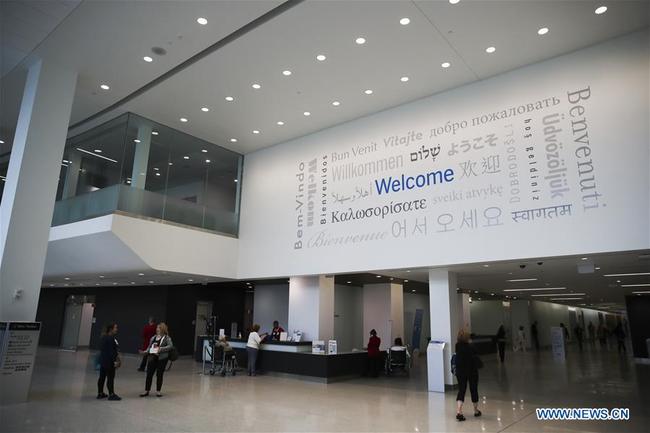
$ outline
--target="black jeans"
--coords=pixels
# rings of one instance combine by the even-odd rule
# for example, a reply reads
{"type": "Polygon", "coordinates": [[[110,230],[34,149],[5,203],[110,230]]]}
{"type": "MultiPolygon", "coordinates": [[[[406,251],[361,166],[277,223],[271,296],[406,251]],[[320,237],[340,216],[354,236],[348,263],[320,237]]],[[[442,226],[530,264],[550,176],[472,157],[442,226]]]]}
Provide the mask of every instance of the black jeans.
{"type": "Polygon", "coordinates": [[[169,359],[159,360],[157,356],[150,356],[148,361],[147,368],[145,388],[146,391],[150,391],[154,374],[156,375],[156,389],[158,392],[161,391],[165,369],[169,359]]]}
{"type": "Polygon", "coordinates": [[[378,377],[382,366],[382,358],[380,354],[376,355],[378,356],[368,356],[368,365],[367,372],[368,376],[373,377],[378,377]]]}
{"type": "Polygon", "coordinates": [[[107,386],[109,395],[114,395],[114,380],[116,371],[115,367],[111,365],[110,367],[100,366],[100,373],[98,381],[98,394],[102,394],[104,389],[105,382],[107,382],[107,386]]]}
{"type": "Polygon", "coordinates": [[[145,369],[147,365],[148,358],[148,354],[145,354],[142,358],[139,368],[139,370],[145,370],[145,369]]]}
{"type": "Polygon", "coordinates": [[[478,391],[478,374],[467,376],[457,375],[459,391],[458,389],[457,400],[464,402],[465,396],[466,391],[468,382],[469,382],[470,393],[472,402],[476,404],[479,400],[478,391]]]}
{"type": "Polygon", "coordinates": [[[499,342],[497,343],[498,347],[499,357],[502,363],[503,361],[504,363],[505,353],[505,342],[499,342]]]}

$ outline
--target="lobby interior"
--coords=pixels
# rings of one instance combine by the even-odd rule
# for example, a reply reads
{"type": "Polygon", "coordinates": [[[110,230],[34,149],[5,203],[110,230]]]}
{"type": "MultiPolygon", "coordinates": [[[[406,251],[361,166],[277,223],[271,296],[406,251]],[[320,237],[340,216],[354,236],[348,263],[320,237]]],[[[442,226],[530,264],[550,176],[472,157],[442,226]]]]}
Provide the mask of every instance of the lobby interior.
{"type": "MultiPolygon", "coordinates": [[[[442,0],[329,2],[317,0],[201,1],[9,1],[0,2],[0,236],[0,322],[39,322],[40,329],[26,402],[0,402],[0,432],[408,431],[417,432],[577,432],[650,431],[650,223],[650,3],[646,1],[504,1],[442,0]],[[180,356],[165,375],[163,398],[140,398],[145,374],[138,371],[143,328],[149,316],[167,323],[180,356]],[[484,365],[479,374],[480,418],[473,417],[468,392],[464,423],[455,420],[457,381],[449,369],[457,333],[466,328],[484,365]],[[116,390],[123,401],[97,401],[96,356],[104,325],[117,322],[122,365],[117,371],[116,390]],[[308,352],[294,354],[266,345],[258,362],[259,376],[246,376],[246,337],[255,323],[270,334],[274,319],[308,352]],[[408,346],[409,371],[367,377],[366,351],[370,329],[376,329],[386,351],[398,336],[408,346]],[[216,376],[206,370],[206,349],[221,329],[234,344],[240,369],[236,375],[216,376]],[[540,420],[538,408],[627,408],[629,420],[540,420]],[[499,361],[495,334],[505,326],[505,361],[499,361]],[[333,353],[312,353],[312,341],[335,342],[333,353]],[[437,340],[446,343],[439,353],[430,351],[437,340]],[[569,330],[558,343],[560,322],[569,330]]],[[[0,337],[0,355],[5,363],[5,341],[0,337]]]]}

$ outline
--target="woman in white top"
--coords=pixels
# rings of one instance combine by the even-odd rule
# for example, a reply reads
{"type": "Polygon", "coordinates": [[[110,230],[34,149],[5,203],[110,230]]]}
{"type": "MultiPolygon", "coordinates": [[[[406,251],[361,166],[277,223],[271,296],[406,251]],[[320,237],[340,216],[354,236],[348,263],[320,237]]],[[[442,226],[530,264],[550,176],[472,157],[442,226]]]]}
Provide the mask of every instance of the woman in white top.
{"type": "Polygon", "coordinates": [[[258,332],[260,328],[260,324],[254,324],[248,338],[247,346],[246,346],[248,361],[247,366],[248,376],[256,376],[256,363],[259,347],[262,341],[262,337],[266,335],[266,334],[259,335],[258,332]]]}

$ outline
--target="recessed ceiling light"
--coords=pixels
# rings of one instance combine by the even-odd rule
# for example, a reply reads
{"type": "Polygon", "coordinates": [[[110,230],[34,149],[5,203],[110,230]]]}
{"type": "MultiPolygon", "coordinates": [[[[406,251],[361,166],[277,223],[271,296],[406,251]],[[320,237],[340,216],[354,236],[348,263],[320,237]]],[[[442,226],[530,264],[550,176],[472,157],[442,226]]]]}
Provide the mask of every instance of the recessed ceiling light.
{"type": "Polygon", "coordinates": [[[185,160],[189,160],[191,158],[189,156],[185,156],[183,157],[185,160]]]}
{"type": "Polygon", "coordinates": [[[239,141],[235,138],[231,138],[230,141],[231,142],[235,143],[235,142],[239,141]]]}
{"type": "Polygon", "coordinates": [[[366,39],[362,37],[359,37],[355,40],[356,44],[361,45],[365,44],[366,40],[366,39]]]}
{"type": "Polygon", "coordinates": [[[352,282],[351,281],[347,281],[347,284],[351,284],[352,282]]]}
{"type": "Polygon", "coordinates": [[[539,34],[537,35],[544,35],[548,33],[549,29],[545,27],[543,27],[539,29],[537,33],[539,34]]]}
{"type": "Polygon", "coordinates": [[[599,270],[602,268],[598,267],[595,267],[595,270],[599,270]]]}
{"type": "Polygon", "coordinates": [[[159,168],[158,167],[154,167],[153,170],[155,171],[159,171],[159,168]]]}
{"type": "Polygon", "coordinates": [[[376,275],[376,278],[381,278],[381,275],[376,275]]]}
{"type": "Polygon", "coordinates": [[[640,284],[623,284],[622,287],[650,287],[650,283],[642,283],[640,284]]]}
{"type": "Polygon", "coordinates": [[[152,135],[156,135],[155,136],[159,135],[159,132],[155,131],[152,131],[152,135]]]}
{"type": "Polygon", "coordinates": [[[495,52],[496,50],[497,49],[493,46],[487,47],[485,51],[490,54],[495,52]]]}
{"type": "Polygon", "coordinates": [[[650,294],[650,291],[636,291],[631,293],[639,295],[644,294],[650,294]]]}
{"type": "Polygon", "coordinates": [[[234,97],[230,96],[226,96],[225,99],[226,101],[230,102],[234,101],[234,97]]]}
{"type": "Polygon", "coordinates": [[[144,273],[138,273],[139,276],[144,276],[144,273]]]}
{"type": "Polygon", "coordinates": [[[105,276],[103,275],[99,275],[100,280],[101,279],[105,278],[105,276]]]}
{"type": "Polygon", "coordinates": [[[238,179],[234,179],[234,182],[237,183],[238,181],[238,179]]]}
{"type": "Polygon", "coordinates": [[[316,56],[316,58],[318,61],[322,61],[326,60],[326,56],[322,54],[320,54],[316,56]]]}
{"type": "Polygon", "coordinates": [[[407,279],[404,280],[405,284],[406,283],[410,281],[407,279]]]}
{"type": "Polygon", "coordinates": [[[460,0],[449,0],[450,5],[451,4],[455,4],[459,3],[460,0]]]}
{"type": "Polygon", "coordinates": [[[179,120],[182,122],[184,122],[184,123],[188,122],[188,119],[183,117],[182,116],[179,120]]]}
{"type": "Polygon", "coordinates": [[[98,153],[102,153],[102,150],[100,149],[95,149],[94,152],[98,153]]]}
{"type": "Polygon", "coordinates": [[[70,277],[64,277],[64,280],[69,281],[70,279],[70,277]]]}
{"type": "Polygon", "coordinates": [[[312,114],[308,111],[306,111],[302,114],[305,116],[309,116],[312,114]]]}
{"type": "Polygon", "coordinates": [[[604,13],[609,9],[605,6],[598,6],[600,7],[596,8],[594,12],[599,15],[604,13]]]}
{"type": "Polygon", "coordinates": [[[261,85],[257,83],[253,83],[255,84],[252,84],[252,88],[256,89],[260,89],[261,87],[261,85]]]}
{"type": "Polygon", "coordinates": [[[254,134],[258,134],[261,132],[258,130],[253,130],[252,133],[254,134]]]}
{"type": "Polygon", "coordinates": [[[186,280],[189,282],[193,282],[195,280],[191,279],[186,280]]]}
{"type": "Polygon", "coordinates": [[[413,289],[413,290],[410,291],[413,293],[415,293],[417,291],[413,289]]]}
{"type": "Polygon", "coordinates": [[[334,106],[339,106],[340,104],[340,102],[338,101],[333,101],[332,104],[334,106]]]}
{"type": "Polygon", "coordinates": [[[545,287],[541,288],[532,288],[512,289],[505,289],[502,291],[507,292],[511,292],[530,291],[534,291],[555,290],[566,290],[566,287],[560,287],[554,288],[545,287]]]}
{"type": "Polygon", "coordinates": [[[441,65],[442,68],[449,68],[451,66],[450,62],[443,62],[441,65]]]}
{"type": "Polygon", "coordinates": [[[155,174],[156,176],[160,176],[162,175],[158,172],[156,172],[155,174]]]}
{"type": "Polygon", "coordinates": [[[129,283],[132,284],[132,285],[136,283],[132,281],[132,282],[129,283]]]}
{"type": "Polygon", "coordinates": [[[410,23],[410,19],[406,17],[405,18],[401,18],[399,22],[401,25],[405,25],[404,26],[409,24],[410,23]]]}
{"type": "Polygon", "coordinates": [[[603,276],[608,277],[620,277],[631,276],[646,275],[650,275],[650,272],[641,272],[639,273],[631,273],[611,274],[606,274],[603,276]]]}
{"type": "Polygon", "coordinates": [[[148,283],[153,284],[154,282],[155,281],[150,281],[152,280],[148,281],[148,283]]]}
{"type": "Polygon", "coordinates": [[[211,160],[210,159],[206,159],[205,162],[207,163],[211,163],[211,160]]]}
{"type": "Polygon", "coordinates": [[[0,144],[4,144],[6,143],[2,140],[0,140],[0,144]]]}
{"type": "Polygon", "coordinates": [[[201,111],[205,112],[209,112],[209,108],[207,107],[203,107],[202,106],[201,111]]]}
{"type": "Polygon", "coordinates": [[[369,95],[373,94],[373,90],[369,89],[368,89],[363,92],[367,95],[369,95]]]}
{"type": "Polygon", "coordinates": [[[199,17],[198,19],[197,17],[197,23],[199,23],[201,25],[205,25],[209,22],[208,21],[207,19],[203,17],[199,17]]]}
{"type": "Polygon", "coordinates": [[[173,162],[169,162],[168,165],[171,166],[173,165],[173,162]]]}
{"type": "Polygon", "coordinates": [[[584,296],[587,294],[583,293],[566,293],[562,294],[558,293],[555,293],[551,294],[534,294],[529,296],[534,297],[544,297],[571,296],[584,296]]]}
{"type": "Polygon", "coordinates": [[[509,282],[524,282],[533,281],[537,281],[537,278],[525,278],[521,279],[514,279],[506,280],[509,282]]]}
{"type": "Polygon", "coordinates": [[[278,123],[276,124],[280,126],[284,125],[284,122],[283,121],[279,121],[275,123],[278,123]]]}
{"type": "Polygon", "coordinates": [[[144,61],[149,63],[153,61],[153,58],[149,56],[144,56],[143,59],[144,61]]]}
{"type": "Polygon", "coordinates": [[[136,139],[132,140],[136,143],[140,143],[142,141],[138,139],[136,139]]]}
{"type": "Polygon", "coordinates": [[[482,266],[486,268],[489,267],[489,264],[483,264],[482,266]]]}
{"type": "Polygon", "coordinates": [[[286,76],[289,76],[293,73],[289,70],[285,70],[281,73],[286,76]]]}
{"type": "Polygon", "coordinates": [[[207,153],[208,152],[207,149],[202,149],[202,151],[201,149],[202,153],[207,153]]]}
{"type": "Polygon", "coordinates": [[[405,82],[409,81],[409,77],[405,76],[401,77],[400,80],[401,82],[405,82]]]}
{"type": "Polygon", "coordinates": [[[585,261],[589,259],[587,257],[583,257],[582,256],[581,260],[585,261]]]}
{"type": "Polygon", "coordinates": [[[105,90],[109,90],[110,88],[109,86],[105,84],[101,84],[100,87],[101,89],[105,90]]]}

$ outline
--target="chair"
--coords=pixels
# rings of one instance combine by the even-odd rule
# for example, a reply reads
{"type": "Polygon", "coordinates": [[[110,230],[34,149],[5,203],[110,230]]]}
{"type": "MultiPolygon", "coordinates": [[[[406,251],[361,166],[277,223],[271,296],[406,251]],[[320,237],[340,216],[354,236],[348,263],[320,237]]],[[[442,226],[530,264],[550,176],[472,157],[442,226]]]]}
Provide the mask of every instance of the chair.
{"type": "Polygon", "coordinates": [[[393,346],[387,351],[386,362],[386,376],[390,375],[397,370],[401,370],[406,373],[407,377],[409,374],[410,376],[411,360],[410,354],[407,347],[403,346],[393,346]]]}

